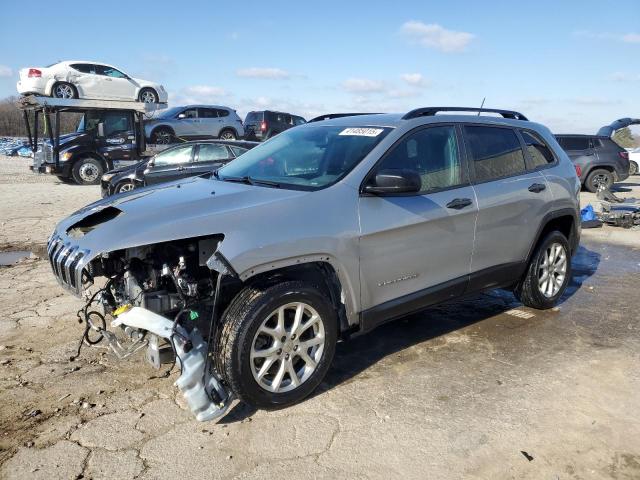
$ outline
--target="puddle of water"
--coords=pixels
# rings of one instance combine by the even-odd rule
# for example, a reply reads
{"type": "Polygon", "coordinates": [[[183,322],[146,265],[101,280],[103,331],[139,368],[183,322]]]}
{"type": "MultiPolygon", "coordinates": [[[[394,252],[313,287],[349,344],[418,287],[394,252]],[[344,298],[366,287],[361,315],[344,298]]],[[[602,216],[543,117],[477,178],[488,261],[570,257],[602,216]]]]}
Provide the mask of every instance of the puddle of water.
{"type": "Polygon", "coordinates": [[[33,257],[32,252],[28,251],[12,251],[8,252],[0,252],[0,266],[10,266],[14,265],[20,261],[20,260],[33,257]]]}

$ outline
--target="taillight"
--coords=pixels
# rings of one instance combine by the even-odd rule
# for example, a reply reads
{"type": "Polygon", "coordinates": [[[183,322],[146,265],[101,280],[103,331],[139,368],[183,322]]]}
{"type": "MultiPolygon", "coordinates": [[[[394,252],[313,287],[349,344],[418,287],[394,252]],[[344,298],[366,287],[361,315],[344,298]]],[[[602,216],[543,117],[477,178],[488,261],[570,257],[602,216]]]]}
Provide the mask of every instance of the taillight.
{"type": "Polygon", "coordinates": [[[267,130],[267,125],[266,121],[262,121],[260,125],[260,128],[261,132],[266,132],[267,130]]]}
{"type": "Polygon", "coordinates": [[[32,68],[30,68],[28,72],[28,77],[31,78],[38,78],[42,76],[42,72],[40,70],[32,68]]]}
{"type": "Polygon", "coordinates": [[[625,151],[621,151],[619,152],[618,152],[620,157],[625,160],[629,160],[629,152],[625,151]]]}
{"type": "Polygon", "coordinates": [[[580,177],[581,177],[582,173],[581,167],[578,165],[574,165],[576,172],[577,176],[580,177]]]}

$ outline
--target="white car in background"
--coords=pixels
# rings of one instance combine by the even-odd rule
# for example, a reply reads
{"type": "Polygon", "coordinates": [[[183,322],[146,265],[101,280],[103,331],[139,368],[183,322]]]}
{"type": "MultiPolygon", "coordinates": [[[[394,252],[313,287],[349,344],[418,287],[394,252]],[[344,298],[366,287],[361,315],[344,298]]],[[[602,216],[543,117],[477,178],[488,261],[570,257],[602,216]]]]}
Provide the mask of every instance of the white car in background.
{"type": "Polygon", "coordinates": [[[633,149],[626,149],[629,153],[630,167],[630,175],[638,174],[640,171],[639,166],[640,168],[640,148],[633,149]]]}
{"type": "Polygon", "coordinates": [[[19,70],[20,79],[17,84],[17,89],[20,94],[32,94],[62,98],[106,99],[129,100],[150,103],[167,103],[167,93],[162,85],[145,80],[133,78],[113,66],[101,63],[82,61],[64,61],[45,67],[29,67],[19,70]]]}

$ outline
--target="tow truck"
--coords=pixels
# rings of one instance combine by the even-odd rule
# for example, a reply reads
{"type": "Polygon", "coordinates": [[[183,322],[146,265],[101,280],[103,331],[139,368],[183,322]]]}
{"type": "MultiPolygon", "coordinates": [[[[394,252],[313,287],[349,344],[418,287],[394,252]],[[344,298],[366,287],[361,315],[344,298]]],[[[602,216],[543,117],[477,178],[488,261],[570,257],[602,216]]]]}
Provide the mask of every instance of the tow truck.
{"type": "Polygon", "coordinates": [[[30,95],[18,99],[17,107],[22,110],[30,148],[33,152],[33,163],[30,168],[35,173],[51,174],[57,176],[62,182],[86,185],[98,184],[103,173],[123,165],[137,162],[148,156],[152,156],[155,152],[147,149],[143,123],[145,119],[152,118],[156,111],[167,107],[163,104],[156,104],[128,101],[50,98],[30,95]],[[75,132],[61,135],[60,130],[60,114],[67,113],[78,113],[82,115],[75,132]],[[44,136],[42,146],[38,149],[38,135],[41,120],[44,125],[44,136]]]}

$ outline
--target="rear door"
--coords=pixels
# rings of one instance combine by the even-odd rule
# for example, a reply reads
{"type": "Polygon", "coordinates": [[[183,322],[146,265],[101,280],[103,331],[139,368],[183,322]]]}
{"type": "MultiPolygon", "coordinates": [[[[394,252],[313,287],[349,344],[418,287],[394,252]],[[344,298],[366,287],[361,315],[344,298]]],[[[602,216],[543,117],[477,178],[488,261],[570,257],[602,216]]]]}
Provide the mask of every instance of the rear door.
{"type": "Polygon", "coordinates": [[[477,208],[473,189],[470,184],[459,138],[459,130],[453,125],[437,125],[415,129],[393,146],[370,173],[369,177],[383,169],[407,169],[418,171],[422,179],[422,191],[416,194],[397,196],[377,196],[362,194],[359,200],[359,210],[361,226],[360,251],[362,296],[361,301],[364,310],[374,308],[391,317],[403,314],[437,300],[443,300],[461,294],[465,289],[471,263],[477,208]]]}
{"type": "Polygon", "coordinates": [[[144,172],[144,181],[145,185],[149,185],[161,183],[178,179],[189,175],[188,167],[193,158],[194,145],[190,144],[171,148],[160,153],[150,162],[144,172]]]}
{"type": "Polygon", "coordinates": [[[546,180],[540,171],[528,168],[520,138],[514,129],[508,127],[473,124],[463,128],[472,179],[477,199],[478,213],[474,250],[471,266],[470,290],[476,290],[498,286],[518,276],[543,218],[552,204],[550,193],[546,180]]]}
{"type": "Polygon", "coordinates": [[[197,135],[203,137],[208,137],[213,138],[218,137],[221,129],[222,118],[220,118],[218,109],[212,108],[206,108],[198,108],[198,114],[197,135]]]}
{"type": "Polygon", "coordinates": [[[105,94],[102,90],[104,85],[101,83],[104,79],[96,73],[96,65],[92,64],[82,64],[71,64],[68,76],[69,81],[74,85],[75,85],[81,98],[104,98],[105,94]]]}
{"type": "Polygon", "coordinates": [[[192,176],[200,175],[205,173],[209,173],[219,168],[234,158],[228,147],[224,145],[212,143],[202,143],[197,146],[193,162],[189,165],[187,175],[192,176]]]}

